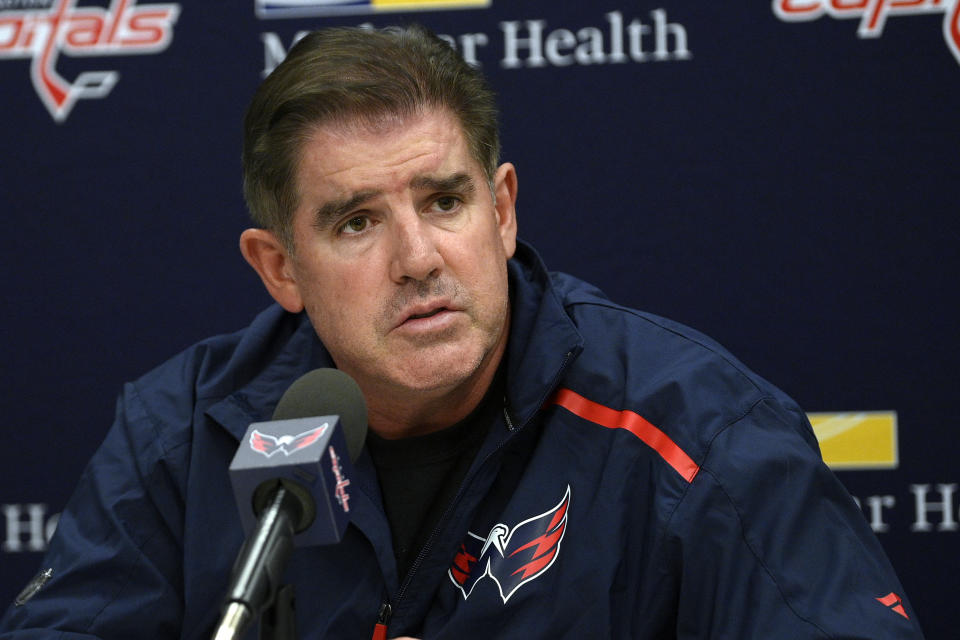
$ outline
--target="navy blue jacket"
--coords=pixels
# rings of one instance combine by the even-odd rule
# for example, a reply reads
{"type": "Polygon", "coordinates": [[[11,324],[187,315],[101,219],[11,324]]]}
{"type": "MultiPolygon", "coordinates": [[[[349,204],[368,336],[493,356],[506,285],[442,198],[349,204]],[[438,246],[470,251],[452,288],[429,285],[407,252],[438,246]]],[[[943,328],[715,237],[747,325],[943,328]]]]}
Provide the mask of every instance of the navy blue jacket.
{"type": "MultiPolygon", "coordinates": [[[[522,244],[510,265],[512,317],[504,406],[457,494],[403,582],[398,580],[387,521],[370,457],[362,453],[350,486],[351,525],[342,544],[295,550],[286,576],[296,589],[299,633],[304,638],[370,638],[383,603],[390,605],[389,634],[436,638],[681,638],[685,639],[922,638],[915,616],[878,542],[849,495],[821,461],[816,441],[804,414],[792,401],[709,339],[675,323],[613,304],[594,288],[569,276],[547,273],[532,250],[522,244]]],[[[43,562],[55,575],[30,602],[7,612],[0,638],[209,638],[242,533],[226,469],[248,424],[269,418],[283,391],[306,370],[333,364],[305,316],[266,309],[246,331],[201,342],[124,389],[113,428],[80,480],[43,562]]]]}

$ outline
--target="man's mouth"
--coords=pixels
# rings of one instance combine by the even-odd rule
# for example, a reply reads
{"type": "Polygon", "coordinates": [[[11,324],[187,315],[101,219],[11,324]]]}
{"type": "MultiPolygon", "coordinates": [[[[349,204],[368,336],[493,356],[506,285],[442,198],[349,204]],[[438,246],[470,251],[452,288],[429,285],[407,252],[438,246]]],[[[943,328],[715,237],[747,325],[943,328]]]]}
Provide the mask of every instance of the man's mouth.
{"type": "Polygon", "coordinates": [[[408,320],[413,320],[431,317],[439,313],[447,310],[446,307],[441,307],[432,310],[428,312],[419,314],[411,314],[408,318],[408,320]]]}
{"type": "Polygon", "coordinates": [[[437,306],[427,305],[420,305],[409,310],[409,314],[402,318],[396,328],[404,328],[405,331],[430,332],[445,328],[453,318],[454,309],[444,301],[437,301],[437,306]]]}

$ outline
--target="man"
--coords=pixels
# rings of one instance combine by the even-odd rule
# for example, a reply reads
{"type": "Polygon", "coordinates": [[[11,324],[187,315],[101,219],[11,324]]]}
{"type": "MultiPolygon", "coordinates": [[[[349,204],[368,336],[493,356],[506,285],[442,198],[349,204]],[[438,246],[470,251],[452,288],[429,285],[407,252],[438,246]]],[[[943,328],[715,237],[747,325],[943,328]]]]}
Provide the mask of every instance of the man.
{"type": "Polygon", "coordinates": [[[225,470],[248,423],[268,418],[282,393],[302,372],[333,365],[355,377],[367,400],[371,433],[352,480],[351,523],[340,545],[296,550],[285,579],[296,587],[298,630],[304,638],[351,638],[411,635],[423,638],[921,638],[914,614],[882,551],[850,497],[820,461],[816,441],[800,408],[706,337],[661,318],[619,307],[583,281],[547,272],[532,249],[517,240],[515,169],[498,161],[494,100],[479,74],[435,37],[415,28],[403,31],[330,30],[307,36],[259,89],[247,114],[244,154],[246,196],[258,228],[243,232],[240,248],[279,305],[266,310],[246,331],[205,341],[124,389],[114,428],[86,472],[57,529],[36,594],[6,616],[2,637],[209,637],[233,559],[243,539],[225,470]]]}

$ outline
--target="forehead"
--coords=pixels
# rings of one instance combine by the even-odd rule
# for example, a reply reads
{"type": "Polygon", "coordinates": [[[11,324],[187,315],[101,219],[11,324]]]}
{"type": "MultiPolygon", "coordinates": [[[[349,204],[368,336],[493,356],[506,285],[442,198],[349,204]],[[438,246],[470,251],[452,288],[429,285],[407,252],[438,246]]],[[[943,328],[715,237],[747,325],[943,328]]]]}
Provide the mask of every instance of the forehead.
{"type": "Polygon", "coordinates": [[[453,171],[468,172],[479,171],[479,167],[470,154],[460,125],[456,118],[444,110],[431,110],[402,118],[394,116],[371,122],[357,120],[318,126],[310,132],[301,150],[298,174],[302,196],[323,187],[339,190],[354,190],[364,188],[390,189],[398,187],[420,174],[428,175],[453,171]]]}

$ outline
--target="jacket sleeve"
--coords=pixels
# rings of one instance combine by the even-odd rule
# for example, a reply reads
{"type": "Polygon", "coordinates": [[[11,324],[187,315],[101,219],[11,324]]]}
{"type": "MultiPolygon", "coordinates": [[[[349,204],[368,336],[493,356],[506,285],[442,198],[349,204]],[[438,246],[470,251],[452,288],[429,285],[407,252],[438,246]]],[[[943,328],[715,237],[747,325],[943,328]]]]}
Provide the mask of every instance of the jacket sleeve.
{"type": "Polygon", "coordinates": [[[182,611],[182,564],[183,478],[188,442],[170,442],[170,431],[160,429],[158,423],[147,413],[133,384],[127,385],[118,403],[115,423],[84,472],[62,515],[41,567],[52,569],[52,578],[23,606],[12,606],[0,625],[0,638],[167,638],[179,636],[182,611]]]}
{"type": "Polygon", "coordinates": [[[670,558],[679,581],[677,638],[685,639],[766,639],[773,638],[892,639],[922,639],[921,630],[905,594],[878,541],[850,496],[822,461],[810,426],[799,409],[784,409],[777,401],[768,399],[755,404],[748,414],[727,427],[715,437],[705,459],[670,521],[670,558]]]}

